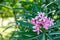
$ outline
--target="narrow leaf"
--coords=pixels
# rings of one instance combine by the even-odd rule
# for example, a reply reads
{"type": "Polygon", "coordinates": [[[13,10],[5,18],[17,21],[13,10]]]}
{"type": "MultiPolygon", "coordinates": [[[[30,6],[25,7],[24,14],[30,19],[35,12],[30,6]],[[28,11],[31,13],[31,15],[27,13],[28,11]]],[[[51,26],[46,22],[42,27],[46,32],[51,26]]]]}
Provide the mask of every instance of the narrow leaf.
{"type": "Polygon", "coordinates": [[[56,35],[60,34],[60,31],[55,32],[49,33],[49,35],[56,35]]]}

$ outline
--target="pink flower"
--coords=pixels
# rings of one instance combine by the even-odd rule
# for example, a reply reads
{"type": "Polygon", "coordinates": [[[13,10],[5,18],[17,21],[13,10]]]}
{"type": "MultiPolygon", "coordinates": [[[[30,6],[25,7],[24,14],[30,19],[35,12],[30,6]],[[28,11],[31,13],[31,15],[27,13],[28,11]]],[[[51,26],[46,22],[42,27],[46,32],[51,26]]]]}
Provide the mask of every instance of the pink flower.
{"type": "Polygon", "coordinates": [[[31,23],[34,24],[35,24],[35,21],[37,21],[33,18],[32,17],[31,23]]]}
{"type": "Polygon", "coordinates": [[[44,13],[41,12],[39,13],[38,14],[39,17],[44,17],[44,13]]]}
{"type": "Polygon", "coordinates": [[[36,16],[35,19],[38,20],[39,18],[39,16],[36,16]]]}
{"type": "Polygon", "coordinates": [[[40,32],[42,32],[41,29],[42,27],[46,29],[47,31],[49,27],[55,24],[53,22],[54,20],[50,18],[48,18],[48,17],[44,15],[44,12],[43,14],[42,12],[37,14],[39,15],[34,18],[32,18],[31,23],[34,24],[33,28],[34,30],[32,31],[37,32],[38,35],[40,32]]]}
{"type": "Polygon", "coordinates": [[[40,26],[37,25],[33,26],[34,30],[32,31],[37,32],[38,36],[39,34],[39,33],[43,31],[40,30],[40,26]]]}

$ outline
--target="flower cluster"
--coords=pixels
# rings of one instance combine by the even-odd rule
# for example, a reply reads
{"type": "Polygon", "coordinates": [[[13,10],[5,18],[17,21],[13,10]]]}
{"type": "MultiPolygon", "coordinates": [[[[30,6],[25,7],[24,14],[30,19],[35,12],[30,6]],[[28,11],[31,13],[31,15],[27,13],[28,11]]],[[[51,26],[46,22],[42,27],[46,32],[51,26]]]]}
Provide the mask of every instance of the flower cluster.
{"type": "Polygon", "coordinates": [[[38,15],[34,18],[32,18],[31,22],[34,26],[33,27],[34,30],[32,31],[37,32],[38,35],[41,31],[42,33],[41,29],[42,27],[46,29],[47,31],[49,27],[55,24],[53,22],[54,20],[50,18],[49,19],[46,15],[45,17],[45,14],[41,12],[42,13],[38,13],[38,15]]]}

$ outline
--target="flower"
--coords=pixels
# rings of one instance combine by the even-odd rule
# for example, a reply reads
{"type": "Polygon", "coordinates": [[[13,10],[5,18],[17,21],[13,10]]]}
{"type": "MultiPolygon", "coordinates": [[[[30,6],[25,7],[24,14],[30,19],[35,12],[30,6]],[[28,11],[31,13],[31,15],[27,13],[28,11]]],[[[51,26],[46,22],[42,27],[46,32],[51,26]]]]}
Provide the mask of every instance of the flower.
{"type": "Polygon", "coordinates": [[[40,14],[38,11],[38,15],[34,18],[32,18],[31,22],[34,26],[33,27],[34,30],[33,31],[38,33],[36,34],[38,34],[43,31],[41,29],[42,27],[45,28],[47,31],[49,27],[53,25],[54,25],[54,21],[53,23],[54,20],[46,16],[45,15],[45,14],[41,12],[40,14]]]}
{"type": "Polygon", "coordinates": [[[37,32],[38,35],[40,32],[41,31],[39,26],[37,25],[33,26],[34,30],[32,31],[37,32]]]}
{"type": "Polygon", "coordinates": [[[35,21],[37,21],[33,18],[32,17],[31,23],[34,24],[35,24],[35,21]]]}

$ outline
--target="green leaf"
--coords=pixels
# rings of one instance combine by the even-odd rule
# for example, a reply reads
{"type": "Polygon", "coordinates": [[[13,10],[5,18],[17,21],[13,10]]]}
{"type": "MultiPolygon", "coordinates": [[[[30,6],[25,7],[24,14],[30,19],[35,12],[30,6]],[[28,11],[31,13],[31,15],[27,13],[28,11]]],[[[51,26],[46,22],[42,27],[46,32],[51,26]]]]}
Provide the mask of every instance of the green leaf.
{"type": "Polygon", "coordinates": [[[49,35],[59,35],[60,33],[60,31],[55,32],[49,33],[49,35]]]}
{"type": "Polygon", "coordinates": [[[14,0],[3,0],[7,2],[12,2],[14,0]]]}
{"type": "Polygon", "coordinates": [[[54,40],[56,39],[60,39],[60,36],[56,37],[54,37],[54,40]]]}
{"type": "Polygon", "coordinates": [[[46,34],[49,39],[49,40],[53,40],[51,36],[48,34],[46,34]]]}
{"type": "Polygon", "coordinates": [[[17,11],[20,10],[25,10],[25,8],[21,7],[23,8],[14,8],[13,10],[17,11]]]}
{"type": "Polygon", "coordinates": [[[42,38],[41,40],[45,40],[46,38],[45,37],[45,33],[43,33],[42,38]]]}
{"type": "Polygon", "coordinates": [[[60,0],[56,0],[55,3],[59,5],[60,5],[60,0]]]}
{"type": "Polygon", "coordinates": [[[25,1],[20,1],[20,3],[29,4],[34,4],[31,2],[26,2],[28,1],[23,2],[25,1]]]}
{"type": "Polygon", "coordinates": [[[28,28],[32,27],[32,24],[28,23],[29,22],[25,22],[21,20],[16,22],[20,23],[20,25],[22,25],[24,27],[28,27],[28,28]]]}
{"type": "Polygon", "coordinates": [[[41,34],[39,35],[38,35],[29,39],[26,40],[34,40],[34,39],[41,40],[42,34],[41,34]],[[39,36],[39,39],[38,38],[39,36]]]}
{"type": "MultiPolygon", "coordinates": [[[[59,11],[58,9],[57,14],[60,14],[60,10],[59,11]]],[[[60,6],[57,7],[60,9],[60,6]]]]}

